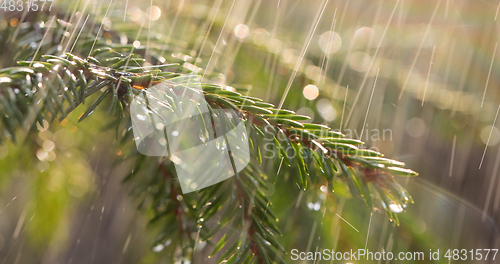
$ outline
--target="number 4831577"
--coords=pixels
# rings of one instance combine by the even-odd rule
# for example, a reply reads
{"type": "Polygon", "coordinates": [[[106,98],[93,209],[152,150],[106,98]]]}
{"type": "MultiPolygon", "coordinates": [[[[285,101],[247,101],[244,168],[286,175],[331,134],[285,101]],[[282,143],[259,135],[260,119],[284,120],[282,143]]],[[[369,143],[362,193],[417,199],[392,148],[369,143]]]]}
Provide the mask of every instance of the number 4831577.
{"type": "Polygon", "coordinates": [[[495,260],[498,249],[474,249],[470,250],[462,249],[461,250],[457,249],[449,249],[444,256],[450,260],[495,260]]]}
{"type": "Polygon", "coordinates": [[[46,10],[51,11],[51,8],[54,2],[54,0],[0,0],[1,1],[0,10],[7,11],[25,11],[25,7],[28,12],[31,11],[42,11],[46,10]]]}

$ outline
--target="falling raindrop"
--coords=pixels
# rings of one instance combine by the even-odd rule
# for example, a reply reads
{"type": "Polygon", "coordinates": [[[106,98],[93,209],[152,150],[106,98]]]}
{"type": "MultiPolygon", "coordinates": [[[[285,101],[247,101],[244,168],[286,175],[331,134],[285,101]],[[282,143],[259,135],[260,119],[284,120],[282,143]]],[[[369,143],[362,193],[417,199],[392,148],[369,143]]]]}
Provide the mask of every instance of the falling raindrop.
{"type": "Polygon", "coordinates": [[[255,29],[252,34],[253,38],[253,41],[256,45],[261,46],[265,45],[269,40],[269,36],[270,36],[269,32],[264,29],[260,28],[256,29],[255,29]]]}
{"type": "Polygon", "coordinates": [[[247,25],[243,24],[238,24],[234,29],[234,33],[237,38],[241,41],[245,39],[249,34],[249,28],[247,25]]]}
{"type": "Polygon", "coordinates": [[[366,72],[368,69],[370,65],[371,59],[370,55],[364,52],[353,52],[350,56],[348,63],[351,68],[356,71],[361,72],[366,72]]]}
{"type": "Polygon", "coordinates": [[[149,19],[154,21],[155,20],[159,19],[161,15],[161,9],[157,6],[150,6],[146,11],[146,13],[149,19]]]}
{"type": "Polygon", "coordinates": [[[354,33],[353,40],[356,46],[361,47],[365,47],[369,45],[371,42],[371,44],[375,43],[375,39],[374,39],[376,34],[375,30],[369,27],[361,27],[354,33]]]}
{"type": "Polygon", "coordinates": [[[406,132],[412,137],[417,138],[423,136],[425,133],[427,128],[426,127],[425,121],[420,118],[412,118],[406,122],[405,127],[406,132]]]}
{"type": "Polygon", "coordinates": [[[319,90],[318,87],[312,84],[308,84],[310,85],[305,86],[303,90],[303,94],[305,98],[309,100],[313,100],[317,98],[319,94],[319,90]]]}
{"type": "Polygon", "coordinates": [[[329,100],[326,99],[322,99],[318,101],[317,106],[316,104],[319,114],[320,112],[321,117],[327,121],[332,121],[336,118],[337,114],[337,112],[333,106],[331,104],[329,100]]]}
{"type": "Polygon", "coordinates": [[[342,41],[340,36],[337,32],[327,31],[322,34],[319,39],[319,45],[322,51],[328,54],[330,54],[334,53],[338,51],[342,45],[342,41]]]}

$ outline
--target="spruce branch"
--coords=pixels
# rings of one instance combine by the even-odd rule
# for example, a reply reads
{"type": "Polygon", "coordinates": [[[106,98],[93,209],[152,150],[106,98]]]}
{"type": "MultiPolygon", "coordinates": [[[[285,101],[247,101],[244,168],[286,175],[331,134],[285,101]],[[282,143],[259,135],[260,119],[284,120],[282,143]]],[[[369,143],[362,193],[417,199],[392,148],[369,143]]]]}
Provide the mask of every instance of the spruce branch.
{"type": "MultiPolygon", "coordinates": [[[[223,110],[236,116],[248,127],[252,161],[249,166],[230,179],[193,193],[182,195],[172,162],[165,158],[146,157],[133,150],[126,157],[136,159],[134,170],[123,180],[135,183],[132,194],[141,201],[140,205],[153,213],[150,224],[162,226],[154,244],[174,243],[182,249],[181,257],[191,258],[199,240],[208,241],[218,232],[227,229],[227,234],[214,245],[213,255],[226,248],[219,261],[226,260],[230,263],[283,263],[282,256],[284,251],[277,238],[281,233],[267,193],[267,177],[259,167],[265,158],[265,153],[271,151],[277,153],[273,161],[282,159],[298,177],[290,180],[302,189],[315,188],[325,183],[334,191],[337,175],[342,175],[354,196],[362,198],[371,211],[379,200],[391,219],[397,221],[397,213],[403,210],[412,200],[408,193],[395,181],[395,176],[417,176],[414,171],[404,168],[405,163],[385,158],[381,153],[362,148],[363,142],[355,139],[351,139],[325,125],[302,123],[310,118],[286,109],[276,109],[273,105],[255,97],[247,96],[248,90],[206,83],[201,85],[210,110],[223,110]]],[[[82,43],[82,53],[88,52],[92,55],[84,59],[74,54],[66,53],[58,56],[46,54],[39,59],[19,61],[19,66],[0,69],[0,141],[9,140],[16,141],[18,130],[33,131],[36,123],[43,126],[44,120],[63,120],[74,110],[85,105],[86,109],[79,121],[89,118],[98,108],[106,107],[114,117],[118,137],[123,145],[129,146],[132,140],[129,105],[132,98],[159,83],[185,74],[186,69],[175,63],[144,67],[140,66],[146,61],[141,57],[143,49],[127,44],[109,44],[97,40],[94,51],[90,52],[92,42],[88,40],[82,43]],[[89,103],[89,97],[95,94],[100,96],[89,103]]],[[[178,97],[185,95],[185,90],[171,90],[178,97]]],[[[153,65],[162,59],[153,53],[153,65]]]]}

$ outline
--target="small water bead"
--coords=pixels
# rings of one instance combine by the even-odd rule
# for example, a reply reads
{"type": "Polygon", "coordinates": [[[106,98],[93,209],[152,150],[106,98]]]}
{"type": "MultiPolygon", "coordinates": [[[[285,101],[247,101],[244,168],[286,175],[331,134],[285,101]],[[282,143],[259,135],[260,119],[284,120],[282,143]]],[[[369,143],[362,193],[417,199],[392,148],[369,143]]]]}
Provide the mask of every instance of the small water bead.
{"type": "Polygon", "coordinates": [[[237,38],[241,41],[247,37],[249,35],[250,31],[249,27],[247,25],[243,24],[238,24],[234,29],[234,33],[237,38]]]}
{"type": "Polygon", "coordinates": [[[165,246],[163,244],[159,244],[153,247],[153,251],[157,253],[162,251],[163,250],[165,246]]]}
{"type": "Polygon", "coordinates": [[[52,151],[54,149],[55,145],[53,141],[49,140],[45,140],[42,144],[43,148],[47,151],[52,151]]]}
{"type": "Polygon", "coordinates": [[[139,120],[143,121],[146,120],[146,116],[141,114],[137,114],[136,116],[139,120]]]}
{"type": "Polygon", "coordinates": [[[179,195],[176,197],[178,201],[182,201],[183,200],[183,196],[181,195],[179,195]]]}
{"type": "Polygon", "coordinates": [[[46,161],[47,157],[48,157],[48,153],[47,151],[43,149],[39,149],[36,154],[36,155],[40,161],[46,161]]]}
{"type": "Polygon", "coordinates": [[[319,202],[313,203],[311,202],[307,204],[308,208],[311,210],[318,211],[321,207],[321,203],[319,202]]]}
{"type": "Polygon", "coordinates": [[[158,123],[155,125],[158,130],[163,130],[164,126],[162,123],[158,123]]]}
{"type": "Polygon", "coordinates": [[[0,77],[0,83],[8,83],[12,81],[12,79],[8,77],[0,77]]]}
{"type": "Polygon", "coordinates": [[[394,212],[395,213],[399,213],[403,212],[404,209],[403,208],[401,205],[393,203],[392,202],[389,206],[390,211],[394,212]]]}
{"type": "Polygon", "coordinates": [[[226,149],[227,145],[225,140],[217,140],[215,145],[217,149],[222,150],[226,149]]]}
{"type": "Polygon", "coordinates": [[[198,242],[196,246],[196,251],[200,252],[200,251],[204,250],[203,249],[207,244],[207,242],[200,239],[199,241],[198,239],[198,242]]]}
{"type": "Polygon", "coordinates": [[[208,131],[204,130],[203,130],[199,132],[199,137],[202,142],[205,143],[207,142],[209,138],[208,131]]]}

